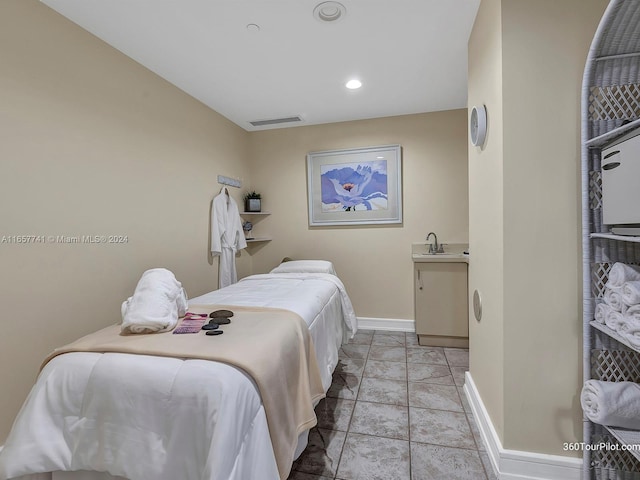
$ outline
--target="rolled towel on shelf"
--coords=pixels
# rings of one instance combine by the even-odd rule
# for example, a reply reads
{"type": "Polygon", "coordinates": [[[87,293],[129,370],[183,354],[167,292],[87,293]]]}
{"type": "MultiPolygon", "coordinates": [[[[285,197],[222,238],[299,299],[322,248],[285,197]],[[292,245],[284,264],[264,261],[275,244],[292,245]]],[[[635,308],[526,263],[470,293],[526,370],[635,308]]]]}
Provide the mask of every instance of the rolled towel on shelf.
{"type": "Polygon", "coordinates": [[[609,313],[614,311],[612,307],[605,303],[598,303],[595,308],[595,312],[594,317],[595,321],[602,324],[606,324],[606,318],[609,313]]]}
{"type": "Polygon", "coordinates": [[[622,299],[621,288],[614,288],[606,287],[604,293],[604,302],[615,310],[619,312],[623,311],[625,309],[625,305],[622,299]]]}
{"type": "Polygon", "coordinates": [[[613,330],[617,332],[620,328],[620,327],[626,323],[626,318],[624,314],[616,310],[611,309],[605,317],[605,322],[606,326],[613,330]]]}
{"type": "Polygon", "coordinates": [[[640,429],[640,385],[632,382],[609,382],[594,380],[586,380],[581,393],[581,405],[586,416],[592,421],[602,425],[634,429],[640,429]]]}
{"type": "Polygon", "coordinates": [[[640,321],[640,303],[639,305],[635,305],[631,306],[625,311],[625,315],[633,320],[640,321]]]}
{"type": "Polygon", "coordinates": [[[636,280],[637,281],[629,281],[624,283],[621,290],[622,301],[629,306],[640,304],[640,281],[636,280]]]}
{"type": "Polygon", "coordinates": [[[186,313],[187,303],[186,293],[171,271],[163,268],[155,268],[144,272],[137,285],[133,295],[122,304],[121,311],[123,320],[121,329],[122,333],[129,334],[150,333],[168,331],[172,330],[177,324],[179,317],[186,313]]]}
{"type": "Polygon", "coordinates": [[[632,346],[637,349],[640,349],[640,322],[636,320],[631,317],[626,317],[627,321],[621,325],[618,330],[619,335],[625,339],[632,346]]]}
{"type": "Polygon", "coordinates": [[[608,280],[604,287],[613,288],[617,288],[622,287],[625,282],[634,281],[640,281],[640,266],[632,265],[628,265],[617,261],[611,268],[608,275],[608,280]]]}

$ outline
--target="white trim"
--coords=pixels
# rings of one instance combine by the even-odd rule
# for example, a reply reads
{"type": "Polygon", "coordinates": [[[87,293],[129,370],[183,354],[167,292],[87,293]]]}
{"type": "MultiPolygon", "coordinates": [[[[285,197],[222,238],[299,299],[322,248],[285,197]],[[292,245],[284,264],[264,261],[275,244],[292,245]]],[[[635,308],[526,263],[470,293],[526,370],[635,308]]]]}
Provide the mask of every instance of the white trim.
{"type": "Polygon", "coordinates": [[[465,379],[464,390],[479,429],[481,438],[486,450],[493,468],[499,480],[580,480],[582,473],[582,459],[578,458],[504,449],[472,378],[469,372],[465,372],[465,379]]]}
{"type": "Polygon", "coordinates": [[[379,330],[392,331],[415,332],[415,320],[401,319],[375,318],[367,317],[358,317],[358,328],[365,330],[379,330]]]}

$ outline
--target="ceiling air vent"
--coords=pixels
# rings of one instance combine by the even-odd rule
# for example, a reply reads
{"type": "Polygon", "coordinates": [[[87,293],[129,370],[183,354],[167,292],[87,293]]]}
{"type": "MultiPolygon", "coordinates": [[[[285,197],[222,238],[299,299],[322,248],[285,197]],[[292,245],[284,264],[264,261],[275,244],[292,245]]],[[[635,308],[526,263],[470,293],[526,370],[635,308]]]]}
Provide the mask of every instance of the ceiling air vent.
{"type": "Polygon", "coordinates": [[[248,122],[255,127],[266,126],[270,125],[286,123],[295,122],[302,122],[302,118],[299,116],[293,116],[287,117],[274,119],[262,120],[252,121],[248,122]]]}

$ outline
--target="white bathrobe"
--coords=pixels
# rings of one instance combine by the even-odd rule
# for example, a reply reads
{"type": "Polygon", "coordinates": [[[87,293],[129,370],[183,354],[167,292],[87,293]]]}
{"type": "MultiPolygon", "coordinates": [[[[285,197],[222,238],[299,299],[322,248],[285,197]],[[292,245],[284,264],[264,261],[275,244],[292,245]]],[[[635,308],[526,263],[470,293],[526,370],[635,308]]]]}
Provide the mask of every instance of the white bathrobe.
{"type": "Polygon", "coordinates": [[[242,222],[236,202],[230,196],[226,187],[224,187],[219,195],[214,198],[212,207],[211,234],[211,251],[214,256],[219,254],[219,289],[237,282],[237,276],[235,262],[235,255],[237,251],[247,247],[242,226],[242,222]]]}

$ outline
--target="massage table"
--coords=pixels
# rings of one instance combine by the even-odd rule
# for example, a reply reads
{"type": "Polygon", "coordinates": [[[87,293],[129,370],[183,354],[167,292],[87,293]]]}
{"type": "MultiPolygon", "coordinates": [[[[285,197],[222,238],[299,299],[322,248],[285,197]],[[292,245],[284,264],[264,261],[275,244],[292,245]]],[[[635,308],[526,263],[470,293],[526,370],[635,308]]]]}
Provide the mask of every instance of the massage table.
{"type": "MultiPolygon", "coordinates": [[[[71,352],[55,356],[46,364],[17,417],[0,457],[0,480],[251,480],[275,480],[286,478],[291,465],[285,468],[275,458],[267,417],[256,382],[240,368],[220,361],[123,353],[71,352]]],[[[224,306],[229,309],[255,307],[276,312],[284,310],[299,315],[308,328],[324,394],[328,390],[338,359],[338,349],[357,331],[357,321],[347,294],[329,262],[315,261],[285,262],[268,274],[252,275],[237,283],[189,300],[189,306],[224,306]]],[[[305,429],[295,440],[294,460],[305,449],[308,433],[305,429]]],[[[216,342],[225,340],[225,335],[206,338],[216,342]]]]}

